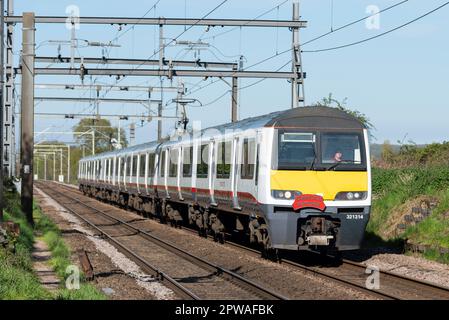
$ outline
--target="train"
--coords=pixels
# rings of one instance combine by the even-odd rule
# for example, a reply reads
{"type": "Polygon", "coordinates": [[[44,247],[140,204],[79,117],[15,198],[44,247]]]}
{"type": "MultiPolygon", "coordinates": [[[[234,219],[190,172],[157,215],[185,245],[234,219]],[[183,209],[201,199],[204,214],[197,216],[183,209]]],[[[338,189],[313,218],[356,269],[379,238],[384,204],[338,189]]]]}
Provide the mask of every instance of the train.
{"type": "Polygon", "coordinates": [[[308,250],[339,254],[344,251],[360,249],[370,215],[372,190],[368,128],[357,117],[337,108],[318,106],[289,109],[205,129],[193,131],[162,142],[156,141],[85,157],[80,160],[78,175],[79,189],[86,195],[129,209],[137,211],[146,217],[158,217],[161,221],[176,226],[193,226],[201,236],[212,235],[216,241],[224,242],[227,237],[236,237],[260,247],[265,257],[283,250],[297,251],[308,250]]]}

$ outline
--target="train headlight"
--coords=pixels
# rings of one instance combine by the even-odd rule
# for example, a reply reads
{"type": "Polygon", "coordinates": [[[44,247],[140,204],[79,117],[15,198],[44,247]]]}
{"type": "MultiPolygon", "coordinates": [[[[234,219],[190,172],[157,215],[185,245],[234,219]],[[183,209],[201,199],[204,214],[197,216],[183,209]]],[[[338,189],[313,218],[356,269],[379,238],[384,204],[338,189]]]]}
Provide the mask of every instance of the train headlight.
{"type": "Polygon", "coordinates": [[[272,190],[272,197],[277,199],[294,200],[295,196],[298,196],[302,194],[302,193],[298,191],[284,190],[272,190]]]}
{"type": "Polygon", "coordinates": [[[350,201],[361,200],[365,200],[367,196],[367,192],[363,191],[352,191],[350,192],[341,192],[336,195],[335,200],[346,200],[350,201]]]}

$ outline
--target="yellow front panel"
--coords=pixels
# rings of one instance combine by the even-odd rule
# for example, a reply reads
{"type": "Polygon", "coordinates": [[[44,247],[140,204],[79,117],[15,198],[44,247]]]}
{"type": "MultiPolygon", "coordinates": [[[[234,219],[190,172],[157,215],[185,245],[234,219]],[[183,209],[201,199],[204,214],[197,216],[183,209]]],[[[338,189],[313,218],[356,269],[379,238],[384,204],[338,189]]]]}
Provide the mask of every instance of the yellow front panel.
{"type": "Polygon", "coordinates": [[[368,172],[330,171],[289,171],[285,170],[281,171],[271,170],[271,190],[286,190],[299,191],[305,194],[321,194],[325,200],[331,201],[334,200],[337,193],[347,191],[368,191],[368,172]]]}

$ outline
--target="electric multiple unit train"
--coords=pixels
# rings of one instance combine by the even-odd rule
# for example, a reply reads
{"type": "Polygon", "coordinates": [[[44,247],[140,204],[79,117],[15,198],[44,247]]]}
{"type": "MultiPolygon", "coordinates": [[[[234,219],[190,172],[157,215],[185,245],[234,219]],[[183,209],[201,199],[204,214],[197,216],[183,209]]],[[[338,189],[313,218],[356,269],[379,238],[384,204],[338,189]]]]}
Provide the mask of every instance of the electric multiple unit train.
{"type": "Polygon", "coordinates": [[[275,249],[300,250],[312,249],[340,251],[358,249],[361,245],[370,213],[371,199],[371,171],[367,128],[356,118],[336,108],[322,107],[304,107],[273,113],[207,129],[180,137],[175,141],[153,142],[82,158],[79,164],[79,189],[90,196],[136,210],[147,216],[155,216],[174,225],[195,225],[201,235],[212,234],[218,242],[231,235],[245,237],[252,243],[259,243],[266,252],[275,249]]]}

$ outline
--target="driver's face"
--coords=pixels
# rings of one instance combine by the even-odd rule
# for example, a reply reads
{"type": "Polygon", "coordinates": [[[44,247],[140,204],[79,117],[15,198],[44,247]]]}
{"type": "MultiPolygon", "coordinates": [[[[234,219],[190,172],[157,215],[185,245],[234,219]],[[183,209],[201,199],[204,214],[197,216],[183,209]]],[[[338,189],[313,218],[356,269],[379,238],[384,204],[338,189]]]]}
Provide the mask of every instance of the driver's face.
{"type": "Polygon", "coordinates": [[[340,161],[342,157],[342,153],[341,152],[337,152],[335,155],[334,159],[335,157],[335,159],[340,161]]]}

